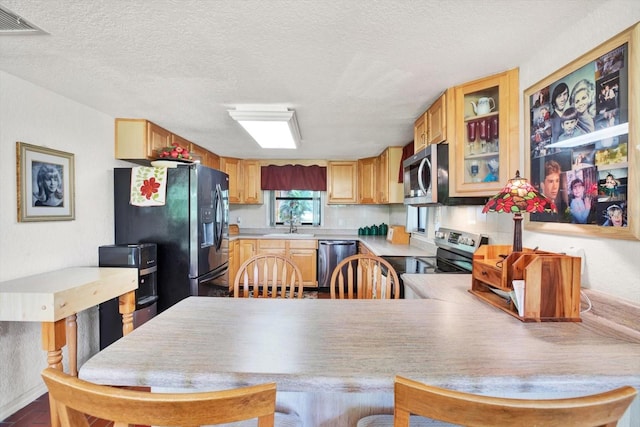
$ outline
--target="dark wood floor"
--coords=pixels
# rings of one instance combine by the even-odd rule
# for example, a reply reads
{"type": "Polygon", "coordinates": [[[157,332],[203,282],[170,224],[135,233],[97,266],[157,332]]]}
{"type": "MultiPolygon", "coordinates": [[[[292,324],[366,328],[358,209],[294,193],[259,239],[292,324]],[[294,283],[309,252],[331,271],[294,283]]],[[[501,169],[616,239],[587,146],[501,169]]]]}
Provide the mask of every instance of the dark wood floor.
{"type": "MultiPolygon", "coordinates": [[[[47,392],[37,399],[15,413],[3,421],[0,421],[0,427],[51,427],[48,394],[47,392]]],[[[88,422],[91,427],[113,427],[113,422],[103,420],[92,417],[88,417],[88,422]]]]}
{"type": "MultiPolygon", "coordinates": [[[[50,416],[48,394],[45,393],[37,399],[25,407],[21,409],[3,421],[0,422],[0,427],[29,427],[33,426],[44,427],[51,427],[50,416]]],[[[112,426],[113,423],[91,417],[89,420],[89,424],[93,427],[103,427],[112,426]]]]}

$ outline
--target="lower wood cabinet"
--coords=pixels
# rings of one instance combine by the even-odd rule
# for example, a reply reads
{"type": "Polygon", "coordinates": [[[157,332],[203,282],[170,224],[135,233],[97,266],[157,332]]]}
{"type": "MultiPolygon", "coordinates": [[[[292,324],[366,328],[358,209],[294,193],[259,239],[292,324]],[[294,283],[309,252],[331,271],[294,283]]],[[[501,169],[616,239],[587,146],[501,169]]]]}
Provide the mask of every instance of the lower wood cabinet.
{"type": "Polygon", "coordinates": [[[298,266],[301,271],[303,282],[305,287],[317,287],[317,240],[279,239],[240,239],[236,240],[238,253],[236,265],[232,267],[230,258],[230,267],[234,270],[229,274],[230,280],[230,289],[233,285],[233,281],[241,264],[252,256],[262,254],[280,255],[290,259],[298,266]]]}
{"type": "Polygon", "coordinates": [[[317,287],[317,240],[288,240],[289,247],[287,256],[300,268],[302,275],[305,288],[306,287],[317,287]]]}
{"type": "Polygon", "coordinates": [[[368,247],[361,242],[359,242],[358,245],[358,253],[361,254],[371,254],[371,252],[368,247]]]}
{"type": "Polygon", "coordinates": [[[253,256],[257,254],[257,240],[253,239],[240,239],[239,242],[239,252],[238,267],[248,259],[253,256]]]}
{"type": "Polygon", "coordinates": [[[240,240],[234,240],[229,242],[229,259],[228,278],[228,282],[229,290],[232,291],[233,285],[235,278],[237,272],[240,265],[240,253],[239,248],[240,240]]]}

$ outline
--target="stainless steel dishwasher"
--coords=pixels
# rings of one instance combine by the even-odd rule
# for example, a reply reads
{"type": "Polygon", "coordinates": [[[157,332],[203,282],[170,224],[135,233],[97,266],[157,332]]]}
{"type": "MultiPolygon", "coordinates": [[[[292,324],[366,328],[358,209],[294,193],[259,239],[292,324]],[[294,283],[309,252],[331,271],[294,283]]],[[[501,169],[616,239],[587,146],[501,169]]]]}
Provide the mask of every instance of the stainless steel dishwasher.
{"type": "MultiPolygon", "coordinates": [[[[331,275],[337,264],[345,258],[357,254],[357,241],[353,240],[319,240],[317,269],[318,273],[318,288],[321,290],[328,290],[330,286],[331,275]]],[[[344,273],[346,276],[346,267],[344,273]]]]}

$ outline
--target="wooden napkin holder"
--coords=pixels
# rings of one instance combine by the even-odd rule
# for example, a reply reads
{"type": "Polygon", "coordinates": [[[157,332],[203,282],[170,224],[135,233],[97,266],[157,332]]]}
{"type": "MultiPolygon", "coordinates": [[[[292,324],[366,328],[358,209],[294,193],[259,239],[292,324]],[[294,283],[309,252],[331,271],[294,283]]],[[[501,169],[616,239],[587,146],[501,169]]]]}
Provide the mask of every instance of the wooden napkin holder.
{"type": "Polygon", "coordinates": [[[562,254],[541,251],[524,248],[522,252],[511,252],[511,245],[482,245],[473,255],[472,285],[470,292],[489,304],[525,322],[558,321],[580,321],[580,302],[581,258],[562,254]],[[510,293],[513,289],[512,280],[525,280],[524,316],[519,316],[514,303],[498,295],[500,293],[510,293]],[[493,292],[492,288],[499,292],[493,292]]]}

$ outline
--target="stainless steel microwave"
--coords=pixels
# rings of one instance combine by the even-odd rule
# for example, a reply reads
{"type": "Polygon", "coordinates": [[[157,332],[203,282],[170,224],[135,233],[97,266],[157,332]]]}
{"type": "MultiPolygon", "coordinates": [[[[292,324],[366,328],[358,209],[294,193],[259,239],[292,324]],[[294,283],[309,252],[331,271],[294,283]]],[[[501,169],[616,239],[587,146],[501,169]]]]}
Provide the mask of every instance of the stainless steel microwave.
{"type": "Polygon", "coordinates": [[[437,179],[436,175],[437,169],[437,145],[433,144],[420,151],[407,159],[403,162],[404,186],[404,205],[424,205],[437,203],[437,191],[433,191],[433,186],[436,185],[437,179]]]}
{"type": "Polygon", "coordinates": [[[433,144],[403,161],[404,193],[404,205],[421,206],[441,204],[453,206],[458,205],[482,205],[486,203],[488,197],[451,197],[449,193],[449,144],[433,144]]]}

